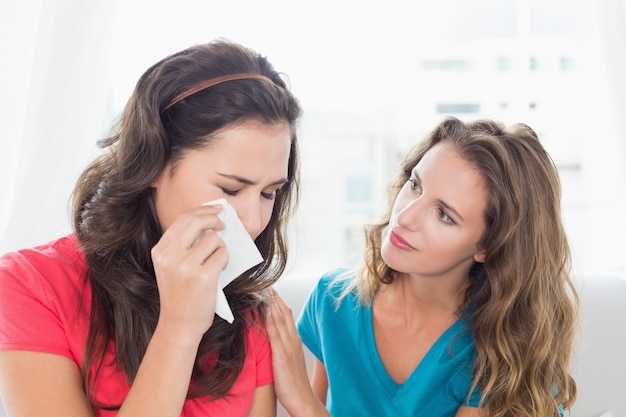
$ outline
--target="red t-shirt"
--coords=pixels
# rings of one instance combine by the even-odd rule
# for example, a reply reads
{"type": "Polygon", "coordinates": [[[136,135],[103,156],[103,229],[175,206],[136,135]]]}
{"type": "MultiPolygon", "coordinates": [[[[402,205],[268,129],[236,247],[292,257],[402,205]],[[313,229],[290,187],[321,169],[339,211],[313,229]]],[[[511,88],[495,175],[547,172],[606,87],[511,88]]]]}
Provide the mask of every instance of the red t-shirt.
{"type": "MultiPolygon", "coordinates": [[[[6,254],[0,258],[0,350],[23,350],[50,353],[68,357],[80,366],[82,362],[88,329],[91,298],[90,286],[85,280],[87,267],[79,244],[75,236],[69,235],[62,238],[34,248],[6,254]]],[[[271,351],[263,326],[250,328],[247,333],[247,353],[243,369],[229,393],[234,395],[210,402],[205,399],[186,400],[181,416],[185,417],[202,416],[247,416],[252,401],[255,388],[273,382],[271,351]]],[[[110,353],[96,383],[95,400],[107,404],[121,404],[128,393],[129,385],[124,375],[116,370],[110,353]]],[[[116,413],[96,409],[96,416],[110,416],[116,413]]]]}

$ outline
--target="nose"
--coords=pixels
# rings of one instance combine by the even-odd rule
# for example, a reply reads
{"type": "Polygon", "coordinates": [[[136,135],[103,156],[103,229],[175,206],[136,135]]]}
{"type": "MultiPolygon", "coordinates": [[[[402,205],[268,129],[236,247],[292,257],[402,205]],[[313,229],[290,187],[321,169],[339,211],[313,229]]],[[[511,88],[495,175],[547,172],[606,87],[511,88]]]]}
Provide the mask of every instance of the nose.
{"type": "Polygon", "coordinates": [[[407,229],[414,231],[418,229],[420,224],[420,220],[423,214],[423,206],[421,198],[415,198],[407,201],[397,201],[396,212],[396,221],[398,225],[407,229]]]}
{"type": "Polygon", "coordinates": [[[252,239],[256,239],[262,230],[261,213],[260,200],[251,198],[240,201],[234,208],[241,222],[252,239]]]}

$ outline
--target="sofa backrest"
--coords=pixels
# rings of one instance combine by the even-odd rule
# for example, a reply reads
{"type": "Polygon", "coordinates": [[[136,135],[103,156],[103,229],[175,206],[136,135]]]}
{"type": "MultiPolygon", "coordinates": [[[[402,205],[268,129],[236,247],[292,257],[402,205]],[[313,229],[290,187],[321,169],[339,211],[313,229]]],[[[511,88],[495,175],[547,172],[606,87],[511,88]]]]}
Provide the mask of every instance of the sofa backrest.
{"type": "Polygon", "coordinates": [[[578,387],[578,398],[572,410],[572,417],[599,417],[609,412],[615,417],[626,417],[626,279],[614,276],[602,276],[586,275],[578,279],[579,293],[581,300],[581,336],[573,364],[572,371],[578,387]]]}

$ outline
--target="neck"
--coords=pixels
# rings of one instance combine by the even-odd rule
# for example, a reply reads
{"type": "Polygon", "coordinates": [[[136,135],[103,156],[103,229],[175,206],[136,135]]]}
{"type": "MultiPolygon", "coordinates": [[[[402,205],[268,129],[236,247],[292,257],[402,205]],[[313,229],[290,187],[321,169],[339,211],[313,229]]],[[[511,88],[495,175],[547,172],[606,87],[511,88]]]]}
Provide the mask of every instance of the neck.
{"type": "Polygon", "coordinates": [[[379,308],[399,312],[408,316],[447,320],[458,317],[458,312],[463,300],[463,295],[467,285],[467,278],[455,280],[443,280],[439,277],[425,277],[408,274],[397,273],[393,282],[380,288],[375,297],[374,301],[379,303],[379,308]]]}

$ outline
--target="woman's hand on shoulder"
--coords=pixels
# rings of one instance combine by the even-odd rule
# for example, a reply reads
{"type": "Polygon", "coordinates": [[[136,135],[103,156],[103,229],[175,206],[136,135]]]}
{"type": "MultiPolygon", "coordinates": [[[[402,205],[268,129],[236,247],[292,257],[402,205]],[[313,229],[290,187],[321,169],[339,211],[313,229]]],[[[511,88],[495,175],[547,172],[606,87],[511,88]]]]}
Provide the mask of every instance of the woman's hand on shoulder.
{"type": "Polygon", "coordinates": [[[309,382],[302,342],[295,326],[293,315],[291,310],[273,288],[267,302],[268,314],[266,326],[272,349],[272,359],[274,378],[274,389],[279,400],[292,417],[301,416],[330,416],[323,405],[314,394],[309,382]]]}
{"type": "Polygon", "coordinates": [[[168,227],[159,241],[152,249],[152,257],[158,286],[160,301],[160,325],[173,324],[167,328],[173,328],[201,337],[212,324],[214,317],[218,279],[221,272],[226,266],[228,261],[228,253],[224,242],[217,233],[225,227],[218,215],[221,210],[220,206],[202,206],[182,214],[168,227]]]}
{"type": "Polygon", "coordinates": [[[83,390],[82,377],[78,366],[69,358],[55,354],[25,351],[0,351],[0,394],[8,416],[14,417],[31,416],[57,416],[80,417],[93,417],[94,415],[89,402],[83,390]]]}

